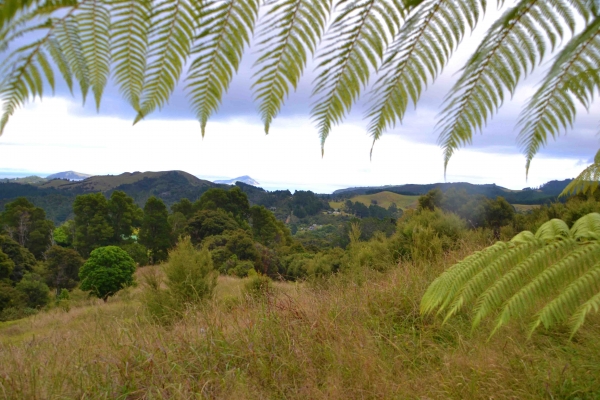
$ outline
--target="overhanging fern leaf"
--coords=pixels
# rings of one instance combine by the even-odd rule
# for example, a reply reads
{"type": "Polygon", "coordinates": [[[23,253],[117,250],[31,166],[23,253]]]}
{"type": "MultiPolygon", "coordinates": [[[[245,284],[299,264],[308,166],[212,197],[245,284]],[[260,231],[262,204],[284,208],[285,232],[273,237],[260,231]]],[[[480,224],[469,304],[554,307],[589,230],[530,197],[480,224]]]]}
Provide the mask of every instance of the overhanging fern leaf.
{"type": "Polygon", "coordinates": [[[519,81],[543,59],[548,43],[553,48],[564,35],[563,26],[567,26],[572,32],[575,28],[575,13],[589,18],[589,10],[581,1],[559,0],[521,0],[494,23],[474,54],[465,65],[462,75],[449,93],[439,124],[440,131],[439,142],[444,151],[444,167],[446,171],[449,160],[458,147],[471,143],[473,133],[481,130],[484,125],[497,111],[504,101],[505,90],[513,94],[519,81]]]}
{"type": "Polygon", "coordinates": [[[114,22],[111,29],[112,39],[112,60],[114,67],[114,74],[115,80],[123,95],[134,108],[139,112],[140,102],[140,96],[143,88],[148,46],[149,25],[151,9],[151,4],[149,0],[118,0],[113,3],[114,22]]]}
{"type": "Polygon", "coordinates": [[[331,0],[275,0],[270,4],[270,8],[264,17],[265,29],[261,34],[260,51],[261,55],[255,65],[260,68],[256,74],[255,91],[255,97],[260,103],[259,107],[266,134],[274,118],[279,112],[284,100],[288,95],[291,87],[296,88],[307,61],[308,54],[314,54],[324,30],[326,22],[331,10],[331,0]]]}
{"type": "Polygon", "coordinates": [[[579,101],[586,106],[591,100],[595,91],[600,87],[598,79],[598,66],[600,62],[600,17],[596,17],[582,32],[570,41],[560,53],[544,80],[541,86],[526,106],[522,114],[519,122],[521,129],[518,140],[526,156],[526,172],[528,173],[532,158],[536,155],[540,148],[546,144],[550,134],[554,139],[559,135],[561,130],[573,125],[576,115],[575,99],[579,101]],[[595,75],[593,79],[588,78],[595,75]]]}
{"type": "Polygon", "coordinates": [[[402,119],[410,101],[416,106],[422,92],[429,82],[434,80],[447,63],[462,39],[467,28],[474,29],[485,7],[486,1],[470,0],[465,3],[452,0],[427,0],[412,12],[410,17],[401,28],[399,33],[391,46],[381,67],[378,80],[372,94],[374,103],[367,114],[370,121],[368,130],[374,142],[379,139],[385,130],[391,128],[402,119]]]}
{"type": "Polygon", "coordinates": [[[199,44],[191,51],[194,56],[188,73],[187,87],[194,111],[201,125],[201,132],[204,137],[207,122],[210,116],[217,111],[223,95],[227,90],[234,73],[239,67],[244,49],[250,39],[258,13],[259,4],[258,0],[230,0],[207,2],[204,7],[201,19],[202,27],[199,36],[199,44]]]}
{"type": "Polygon", "coordinates": [[[566,223],[559,219],[551,219],[551,220],[543,224],[537,231],[535,235],[537,239],[549,241],[553,240],[558,239],[568,238],[570,235],[570,231],[566,223]]]}
{"type": "Polygon", "coordinates": [[[138,122],[157,108],[161,108],[167,101],[179,80],[181,73],[190,51],[196,30],[198,17],[197,18],[198,9],[188,0],[161,0],[153,2],[153,11],[149,41],[148,62],[142,94],[140,109],[134,123],[138,122]]]}
{"type": "Polygon", "coordinates": [[[581,172],[574,180],[569,183],[561,193],[560,197],[580,192],[585,193],[589,192],[592,193],[597,189],[600,182],[600,149],[595,156],[593,163],[581,172]]]}
{"type": "Polygon", "coordinates": [[[317,123],[322,149],[333,125],[341,122],[368,82],[372,71],[379,67],[389,40],[395,36],[401,22],[401,17],[404,12],[404,5],[396,1],[376,0],[361,0],[348,3],[334,21],[327,35],[328,39],[327,44],[322,50],[318,67],[320,71],[312,94],[318,98],[311,114],[317,123]]]}

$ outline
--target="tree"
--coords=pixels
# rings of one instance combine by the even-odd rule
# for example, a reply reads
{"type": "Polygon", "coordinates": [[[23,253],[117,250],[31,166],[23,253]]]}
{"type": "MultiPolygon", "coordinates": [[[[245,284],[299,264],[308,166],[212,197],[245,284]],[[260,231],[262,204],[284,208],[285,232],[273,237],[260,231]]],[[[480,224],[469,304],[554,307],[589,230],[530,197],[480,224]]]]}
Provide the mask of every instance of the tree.
{"type": "Polygon", "coordinates": [[[432,211],[437,207],[440,207],[442,204],[444,196],[443,192],[439,189],[436,188],[431,190],[426,194],[418,198],[419,208],[422,209],[426,209],[432,211]]]}
{"type": "Polygon", "coordinates": [[[248,217],[250,207],[247,195],[237,186],[227,191],[216,188],[211,188],[202,195],[199,200],[194,203],[193,208],[195,212],[203,210],[224,210],[224,211],[232,214],[234,218],[240,222],[245,221],[248,217]]]}
{"type": "Polygon", "coordinates": [[[84,264],[79,271],[79,277],[81,281],[80,288],[85,291],[89,291],[97,297],[103,299],[105,303],[109,297],[115,294],[124,287],[132,285],[134,281],[133,275],[136,269],[134,260],[123,250],[116,246],[99,247],[92,251],[88,259],[84,264]]]}
{"type": "Polygon", "coordinates": [[[37,263],[33,254],[13,240],[6,236],[0,235],[0,250],[10,258],[14,264],[14,267],[10,276],[11,281],[15,283],[19,282],[27,272],[32,272],[37,263]]]}
{"type": "Polygon", "coordinates": [[[505,225],[509,224],[514,218],[515,212],[514,207],[502,197],[498,197],[494,200],[488,198],[484,206],[485,210],[485,219],[487,224],[493,231],[496,239],[500,239],[500,228],[505,225]]]}
{"type": "Polygon", "coordinates": [[[5,253],[0,250],[0,282],[9,280],[10,277],[14,268],[14,263],[5,253]]]}
{"type": "Polygon", "coordinates": [[[34,273],[28,273],[23,276],[23,278],[15,287],[16,290],[22,293],[25,297],[26,306],[30,308],[40,308],[46,305],[49,301],[49,289],[42,277],[34,273]]]}
{"type": "Polygon", "coordinates": [[[171,229],[168,220],[168,211],[163,201],[153,196],[149,198],[144,207],[144,214],[140,230],[139,239],[140,243],[147,247],[150,253],[150,260],[152,264],[166,260],[168,249],[172,246],[171,229]]]}
{"type": "Polygon", "coordinates": [[[277,220],[273,214],[263,206],[253,206],[250,210],[251,223],[254,239],[266,246],[285,245],[291,243],[291,234],[289,230],[282,222],[277,220]]]}
{"type": "Polygon", "coordinates": [[[120,244],[124,239],[128,239],[133,233],[134,228],[139,227],[144,212],[135,204],[132,198],[122,191],[114,191],[111,196],[108,202],[108,219],[113,231],[113,244],[120,244]]]}
{"type": "Polygon", "coordinates": [[[48,285],[58,290],[63,288],[68,289],[74,288],[79,280],[79,271],[84,262],[83,258],[75,250],[65,248],[58,246],[53,246],[45,253],[47,273],[46,280],[48,285]]]}
{"type": "Polygon", "coordinates": [[[236,220],[223,210],[204,210],[195,214],[195,216],[188,222],[187,232],[190,236],[193,243],[196,244],[200,243],[206,238],[210,236],[219,235],[227,231],[233,231],[239,229],[240,227],[236,220]]]}
{"type": "Polygon", "coordinates": [[[32,252],[36,258],[40,258],[50,245],[50,239],[54,226],[52,221],[46,219],[45,211],[41,208],[37,207],[23,196],[5,206],[5,210],[0,216],[0,223],[11,237],[15,241],[32,252]]]}
{"type": "Polygon", "coordinates": [[[108,202],[102,193],[95,193],[77,196],[73,205],[73,211],[75,215],[75,235],[74,246],[79,252],[84,257],[88,256],[92,250],[110,244],[113,238],[114,232],[109,221],[109,215],[108,202]]]}
{"type": "MultiPolygon", "coordinates": [[[[264,32],[259,43],[253,89],[267,133],[291,89],[297,86],[310,55],[323,55],[318,66],[314,92],[316,101],[311,112],[323,146],[334,125],[345,119],[365,88],[371,88],[367,130],[375,142],[390,128],[402,120],[410,104],[418,102],[424,89],[444,70],[465,34],[479,23],[488,6],[488,0],[363,0],[359,1],[329,0],[270,2],[232,0],[227,3],[180,1],[167,7],[162,3],[127,0],[86,2],[82,0],[51,2],[11,0],[0,12],[0,48],[6,52],[1,70],[0,98],[5,109],[0,121],[0,134],[15,110],[28,100],[43,93],[46,83],[53,88],[58,72],[71,89],[77,81],[84,99],[90,90],[98,107],[110,76],[135,113],[135,123],[166,104],[177,83],[184,78],[192,107],[204,133],[208,119],[215,113],[240,63],[254,31],[264,32]],[[259,26],[258,13],[266,16],[259,26]],[[35,29],[40,35],[26,35],[35,29]]],[[[499,110],[507,93],[514,93],[522,79],[538,67],[549,53],[556,56],[523,111],[518,139],[526,159],[526,172],[538,150],[576,119],[577,105],[589,106],[600,84],[597,56],[600,51],[600,15],[597,0],[522,0],[512,4],[499,0],[489,5],[505,11],[482,38],[478,47],[462,68],[460,76],[448,95],[439,121],[439,142],[443,150],[445,168],[456,149],[470,143],[473,136],[499,110]]]]}
{"type": "Polygon", "coordinates": [[[189,199],[185,198],[183,198],[178,202],[174,203],[171,207],[171,210],[173,214],[178,213],[180,213],[185,216],[186,219],[190,219],[194,212],[193,208],[193,204],[189,199]]]}

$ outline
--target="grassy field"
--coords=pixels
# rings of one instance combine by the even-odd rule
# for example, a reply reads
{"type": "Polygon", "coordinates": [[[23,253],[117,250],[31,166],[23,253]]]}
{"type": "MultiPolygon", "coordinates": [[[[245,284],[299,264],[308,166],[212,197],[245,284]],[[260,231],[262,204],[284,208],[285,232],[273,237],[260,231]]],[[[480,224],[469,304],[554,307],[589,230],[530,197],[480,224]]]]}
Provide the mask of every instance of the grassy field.
{"type": "MultiPolygon", "coordinates": [[[[386,272],[360,271],[313,283],[276,283],[272,292],[260,299],[243,296],[244,280],[221,276],[215,297],[203,306],[188,309],[180,321],[169,327],[160,326],[150,320],[141,301],[142,286],[126,290],[105,303],[93,300],[77,300],[69,312],[56,309],[22,320],[0,325],[0,399],[63,399],[67,398],[122,399],[179,399],[196,398],[219,399],[503,399],[597,399],[600,395],[600,318],[593,316],[571,342],[566,331],[538,332],[530,340],[526,339],[527,324],[516,322],[488,340],[489,325],[471,334],[469,321],[458,317],[443,325],[435,317],[422,317],[419,312],[420,297],[431,280],[456,260],[471,252],[471,247],[448,254],[440,263],[408,263],[395,266],[386,272]]],[[[138,271],[138,278],[151,270],[147,267],[138,271]]]]}
{"type": "Polygon", "coordinates": [[[530,205],[516,204],[512,204],[515,208],[516,211],[521,213],[525,213],[530,211],[541,207],[541,205],[530,205]]]}
{"type": "MultiPolygon", "coordinates": [[[[377,201],[377,205],[387,209],[392,203],[396,203],[397,207],[404,210],[404,209],[416,207],[418,198],[420,196],[410,196],[397,194],[392,192],[385,191],[370,195],[360,195],[349,199],[354,202],[360,202],[367,206],[371,205],[373,200],[377,201]]],[[[331,207],[337,209],[343,206],[344,202],[333,202],[329,202],[331,207]]]]}

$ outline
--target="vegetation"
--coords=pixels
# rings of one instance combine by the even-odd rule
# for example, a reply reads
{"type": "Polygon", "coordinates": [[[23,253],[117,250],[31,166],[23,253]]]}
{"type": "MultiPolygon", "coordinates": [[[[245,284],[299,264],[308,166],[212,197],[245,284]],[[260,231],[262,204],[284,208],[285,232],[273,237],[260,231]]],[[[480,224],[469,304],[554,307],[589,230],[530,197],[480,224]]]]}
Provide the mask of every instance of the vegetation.
{"type": "Polygon", "coordinates": [[[79,271],[79,277],[81,281],[80,289],[86,291],[90,291],[93,295],[106,301],[120,290],[134,283],[133,275],[135,271],[135,263],[131,257],[123,250],[115,246],[99,247],[90,253],[89,257],[79,271]]]}

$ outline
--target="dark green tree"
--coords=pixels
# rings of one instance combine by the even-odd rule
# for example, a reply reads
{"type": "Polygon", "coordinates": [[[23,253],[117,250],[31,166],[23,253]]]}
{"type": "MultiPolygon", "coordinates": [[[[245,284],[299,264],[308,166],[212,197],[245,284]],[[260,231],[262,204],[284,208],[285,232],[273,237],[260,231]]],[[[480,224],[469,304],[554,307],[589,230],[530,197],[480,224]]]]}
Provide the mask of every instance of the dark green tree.
{"type": "Polygon", "coordinates": [[[173,214],[178,213],[178,212],[185,216],[186,220],[187,219],[191,218],[194,212],[194,206],[192,202],[188,199],[187,198],[183,198],[178,202],[174,203],[171,207],[171,210],[173,214]]]}
{"type": "Polygon", "coordinates": [[[206,238],[210,236],[219,235],[226,231],[231,231],[239,229],[240,226],[236,220],[228,213],[221,209],[217,210],[204,210],[197,213],[195,215],[188,223],[187,232],[190,236],[193,243],[197,244],[201,242],[206,238]]]}
{"type": "Polygon", "coordinates": [[[70,289],[74,288],[79,280],[79,270],[83,264],[84,260],[77,251],[59,246],[53,246],[45,253],[46,261],[46,268],[47,270],[46,281],[48,285],[58,290],[63,288],[70,289]]]}
{"type": "Polygon", "coordinates": [[[254,239],[266,246],[270,247],[280,245],[285,245],[291,243],[291,234],[288,228],[282,222],[277,220],[273,214],[263,206],[253,206],[250,210],[251,225],[254,239]]]}
{"type": "Polygon", "coordinates": [[[10,276],[11,281],[15,283],[20,281],[25,273],[33,271],[33,270],[37,263],[35,258],[31,252],[25,248],[21,246],[15,241],[6,236],[0,235],[0,250],[6,254],[14,263],[14,267],[10,276]]]}
{"type": "Polygon", "coordinates": [[[436,188],[431,190],[426,194],[418,198],[419,208],[422,209],[426,209],[432,211],[437,207],[437,208],[441,207],[444,198],[444,194],[441,190],[436,188]]]}
{"type": "Polygon", "coordinates": [[[124,287],[132,285],[134,281],[133,275],[136,269],[134,260],[123,250],[116,246],[108,246],[95,249],[91,253],[89,258],[79,270],[79,277],[81,281],[80,288],[85,291],[89,291],[97,297],[102,299],[106,302],[109,297],[115,294],[124,287]]]}
{"type": "Polygon", "coordinates": [[[122,191],[116,191],[111,194],[111,196],[108,202],[108,209],[109,221],[113,231],[113,244],[119,244],[124,240],[130,237],[133,233],[134,228],[139,227],[143,216],[143,211],[134,202],[134,200],[122,191]]]}
{"type": "Polygon", "coordinates": [[[77,196],[73,205],[73,209],[75,216],[75,235],[74,246],[83,257],[87,257],[93,249],[110,244],[114,236],[114,232],[109,220],[109,215],[108,202],[102,193],[95,193],[77,196]]]}
{"type": "Polygon", "coordinates": [[[496,239],[500,239],[500,228],[508,224],[513,220],[515,213],[514,207],[510,204],[502,197],[498,196],[495,200],[488,199],[485,204],[485,219],[486,223],[493,231],[496,239]]]}
{"type": "Polygon", "coordinates": [[[13,271],[15,265],[13,261],[1,250],[0,251],[0,282],[5,281],[9,281],[9,279],[13,271]]]}
{"type": "Polygon", "coordinates": [[[149,264],[148,250],[145,246],[137,242],[131,243],[126,243],[119,246],[128,253],[138,266],[145,266],[149,264]]]}
{"type": "Polygon", "coordinates": [[[235,219],[239,222],[247,220],[250,207],[247,195],[237,186],[227,191],[222,189],[212,188],[207,191],[201,196],[199,200],[194,203],[193,208],[195,212],[203,210],[216,210],[220,209],[232,214],[235,219]]]}
{"type": "Polygon", "coordinates": [[[172,244],[171,228],[168,221],[168,211],[163,201],[153,196],[149,198],[144,207],[144,214],[140,230],[139,238],[139,242],[143,245],[147,247],[150,253],[150,263],[156,263],[166,260],[168,253],[167,253],[172,244]]]}
{"type": "Polygon", "coordinates": [[[0,216],[0,224],[9,235],[22,246],[25,247],[33,253],[36,258],[40,259],[50,244],[52,231],[55,229],[52,221],[46,219],[45,211],[41,208],[37,207],[23,197],[5,205],[5,210],[0,216]]]}
{"type": "Polygon", "coordinates": [[[16,290],[22,293],[26,299],[26,306],[32,308],[39,308],[45,306],[49,301],[49,289],[44,280],[40,275],[33,273],[28,273],[24,275],[22,280],[15,286],[16,290]]]}

